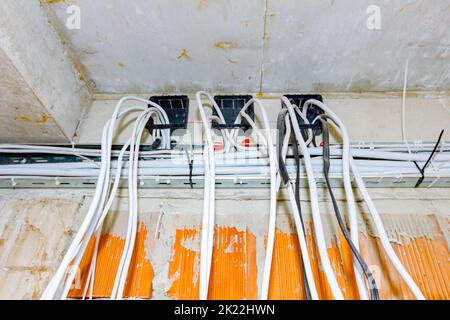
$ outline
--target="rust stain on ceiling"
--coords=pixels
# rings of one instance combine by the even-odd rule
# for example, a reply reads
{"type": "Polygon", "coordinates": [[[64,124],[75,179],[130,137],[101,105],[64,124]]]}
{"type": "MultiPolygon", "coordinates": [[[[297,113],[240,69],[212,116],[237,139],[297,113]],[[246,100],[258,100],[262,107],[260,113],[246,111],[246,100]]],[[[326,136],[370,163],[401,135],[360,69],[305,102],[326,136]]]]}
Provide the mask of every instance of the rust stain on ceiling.
{"type": "Polygon", "coordinates": [[[22,115],[19,118],[24,121],[26,121],[32,123],[42,124],[47,122],[49,118],[50,117],[46,114],[42,112],[41,113],[41,118],[39,119],[32,119],[26,116],[22,115]]]}
{"type": "Polygon", "coordinates": [[[181,53],[180,54],[177,58],[179,60],[184,60],[182,59],[189,61],[191,60],[191,58],[188,54],[186,49],[182,49],[181,53]]]}
{"type": "Polygon", "coordinates": [[[222,49],[226,49],[235,48],[237,46],[237,42],[235,41],[217,41],[214,46],[217,48],[222,49]]]}

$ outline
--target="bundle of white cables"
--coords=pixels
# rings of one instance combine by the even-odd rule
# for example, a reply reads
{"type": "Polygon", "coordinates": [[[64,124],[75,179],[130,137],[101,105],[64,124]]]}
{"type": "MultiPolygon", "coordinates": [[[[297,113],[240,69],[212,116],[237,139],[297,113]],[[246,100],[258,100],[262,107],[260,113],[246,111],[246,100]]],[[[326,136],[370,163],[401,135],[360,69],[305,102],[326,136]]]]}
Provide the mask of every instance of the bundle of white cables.
{"type": "MultiPolygon", "coordinates": [[[[215,208],[214,204],[215,190],[215,160],[213,140],[210,125],[210,121],[212,117],[207,117],[201,97],[205,96],[216,112],[221,123],[225,124],[224,118],[219,107],[212,97],[207,92],[198,92],[196,96],[199,109],[205,132],[206,141],[204,154],[205,182],[201,240],[200,263],[200,299],[205,300],[208,296],[208,291],[213,247],[214,231],[214,216],[215,208]]],[[[261,299],[267,299],[274,240],[275,235],[276,205],[276,175],[277,169],[273,143],[269,121],[263,105],[258,99],[251,99],[245,104],[235,122],[235,124],[239,124],[243,116],[261,140],[265,148],[265,153],[269,158],[271,184],[270,189],[270,200],[269,223],[268,236],[264,267],[261,293],[260,294],[261,299]],[[246,112],[249,106],[254,103],[258,106],[265,128],[264,135],[246,112]]],[[[230,152],[232,146],[241,151],[242,147],[235,141],[236,137],[235,132],[230,133],[227,129],[222,130],[225,141],[225,152],[230,152]]]]}
{"type": "MultiPolygon", "coordinates": [[[[350,153],[350,147],[349,138],[345,126],[338,116],[327,106],[323,103],[317,100],[313,99],[306,101],[301,111],[289,101],[286,97],[282,97],[283,104],[287,107],[290,117],[295,135],[300,147],[306,169],[311,200],[312,211],[315,235],[323,268],[329,285],[333,294],[336,299],[343,299],[342,293],[330,264],[326,248],[318,204],[318,198],[314,173],[312,167],[310,154],[301,132],[300,127],[298,123],[296,114],[302,114],[305,123],[309,123],[307,119],[308,107],[312,105],[319,107],[333,122],[337,127],[343,139],[342,162],[342,168],[345,192],[347,200],[351,234],[352,241],[357,249],[359,248],[358,219],[357,219],[355,203],[351,183],[350,168],[355,178],[356,183],[368,207],[381,241],[383,247],[392,263],[417,299],[424,299],[423,295],[418,287],[400,261],[396,255],[390,243],[379,214],[367,190],[356,165],[350,153]]],[[[368,297],[361,271],[357,268],[355,263],[355,273],[359,292],[362,299],[366,299],[368,297]]],[[[317,120],[315,119],[312,124],[317,120]]]]}
{"type": "MultiPolygon", "coordinates": [[[[98,174],[97,186],[91,204],[84,220],[53,278],[42,295],[42,299],[66,299],[90,239],[95,236],[94,252],[83,294],[92,298],[95,279],[96,257],[103,224],[116,196],[123,170],[124,157],[128,156],[128,168],[125,173],[128,179],[129,217],[124,247],[111,295],[112,299],[122,299],[136,237],[138,213],[138,197],[137,188],[138,172],[153,172],[188,175],[186,163],[167,163],[169,154],[162,150],[150,153],[155,159],[151,161],[139,161],[139,149],[145,125],[152,116],[155,123],[168,124],[169,120],[163,109],[151,101],[134,97],[124,97],[118,103],[111,118],[103,128],[100,169],[95,167],[96,163],[86,162],[78,163],[72,172],[82,174],[98,174]],[[117,119],[132,111],[138,111],[131,137],[118,153],[111,150],[117,119]],[[123,108],[124,103],[129,100],[151,105],[123,108]],[[117,156],[117,162],[110,161],[113,155],[117,156]],[[115,181],[111,187],[112,175],[115,181]]],[[[271,267],[275,237],[277,192],[280,188],[281,178],[277,173],[278,165],[269,120],[262,102],[257,99],[251,99],[243,107],[234,123],[237,127],[244,117],[261,143],[257,146],[242,147],[237,141],[238,129],[221,129],[224,140],[224,153],[215,152],[211,119],[225,125],[225,120],[218,105],[207,92],[199,91],[196,98],[205,134],[204,152],[193,152],[193,157],[203,159],[203,165],[195,168],[195,174],[204,174],[204,197],[201,227],[200,256],[200,299],[207,300],[214,242],[215,212],[215,187],[217,174],[259,176],[266,174],[270,180],[270,204],[267,243],[259,298],[268,299],[271,267]],[[256,107],[265,129],[261,130],[246,111],[253,103],[256,107]],[[202,97],[215,109],[217,116],[207,115],[202,97]],[[246,159],[245,166],[239,160],[246,159]]],[[[321,149],[308,147],[314,136],[312,130],[308,128],[306,142],[303,136],[297,118],[308,124],[308,109],[312,105],[322,109],[338,128],[343,140],[342,148],[332,148],[330,153],[343,159],[332,161],[331,172],[341,173],[343,179],[350,225],[351,239],[357,249],[359,241],[357,212],[352,188],[350,170],[366,203],[388,257],[417,298],[424,299],[422,294],[392,249],[379,215],[361,177],[357,164],[351,155],[370,156],[379,159],[426,161],[425,155],[365,150],[351,150],[348,134],[343,123],[333,111],[320,101],[312,99],[305,102],[302,111],[285,97],[281,98],[288,111],[285,117],[286,133],[282,150],[283,160],[288,156],[288,139],[292,129],[300,148],[310,193],[314,233],[322,266],[335,300],[344,298],[329,259],[317,193],[316,176],[320,163],[310,155],[321,155],[321,149]]],[[[312,300],[319,299],[309,256],[307,239],[301,221],[292,183],[287,183],[287,188],[305,269],[305,274],[312,300]]],[[[359,160],[365,170],[398,170],[404,164],[404,172],[410,172],[409,163],[377,163],[373,160],[359,160]]],[[[360,270],[355,264],[354,270],[360,296],[363,300],[368,298],[366,286],[360,270]]],[[[163,149],[170,149],[171,144],[170,129],[153,132],[155,138],[161,139],[163,149]]],[[[30,174],[51,171],[45,164],[31,168],[30,174]]],[[[97,155],[93,150],[76,150],[78,156],[97,155]]],[[[15,165],[0,170],[0,175],[16,171],[15,165]]],[[[0,150],[19,150],[15,145],[3,145],[0,150]]],[[[53,153],[56,149],[41,147],[42,152],[53,153]]],[[[289,158],[285,163],[290,172],[292,168],[289,158]]],[[[440,159],[447,161],[448,155],[441,154],[440,159]]],[[[67,164],[61,164],[60,170],[68,169],[67,164]]],[[[21,148],[26,152],[34,148],[21,148]]]]}
{"type": "MultiPolygon", "coordinates": [[[[122,297],[136,237],[138,205],[137,186],[137,167],[140,143],[145,126],[150,117],[154,117],[156,123],[169,124],[168,116],[160,106],[150,101],[135,97],[124,97],[118,103],[111,118],[103,128],[102,141],[101,165],[96,188],[93,198],[87,213],[80,227],[56,272],[42,295],[40,299],[66,299],[78,270],[79,265],[88,244],[95,233],[96,239],[94,254],[84,292],[85,296],[89,285],[91,298],[94,285],[95,266],[99,240],[103,223],[111,207],[119,185],[124,154],[129,147],[128,172],[129,217],[124,249],[117,272],[111,297],[113,299],[121,299],[122,297]],[[131,137],[123,147],[118,157],[113,187],[110,189],[111,175],[111,151],[114,132],[117,120],[124,115],[133,111],[141,111],[136,120],[131,137]],[[136,101],[150,106],[141,106],[131,107],[121,110],[126,101],[136,101]]],[[[163,146],[170,146],[170,131],[165,129],[161,136],[163,146]]]]}

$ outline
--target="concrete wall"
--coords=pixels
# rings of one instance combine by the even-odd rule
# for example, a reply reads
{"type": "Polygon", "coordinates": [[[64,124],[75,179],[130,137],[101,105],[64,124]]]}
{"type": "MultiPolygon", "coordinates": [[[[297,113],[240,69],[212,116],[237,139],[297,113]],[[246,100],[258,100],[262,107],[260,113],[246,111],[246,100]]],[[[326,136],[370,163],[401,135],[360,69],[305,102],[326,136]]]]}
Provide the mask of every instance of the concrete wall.
{"type": "Polygon", "coordinates": [[[69,56],[61,39],[49,23],[38,1],[18,0],[20,1],[1,1],[0,6],[0,47],[2,68],[5,72],[0,76],[0,84],[3,95],[0,111],[1,116],[10,121],[8,125],[1,125],[0,130],[2,141],[16,142],[51,141],[71,141],[83,110],[90,101],[91,97],[83,76],[77,69],[75,64],[69,56]],[[47,118],[52,118],[52,125],[40,125],[40,131],[29,129],[30,121],[23,122],[20,116],[16,117],[10,115],[17,114],[16,106],[20,103],[19,96],[29,100],[20,108],[29,108],[34,105],[38,107],[23,116],[33,120],[44,123],[47,118]],[[48,138],[41,134],[44,127],[48,132],[48,138]],[[44,107],[46,116],[40,116],[44,107]],[[16,85],[11,87],[13,81],[16,85]]]}
{"type": "MultiPolygon", "coordinates": [[[[401,108],[402,100],[400,95],[396,94],[324,94],[324,98],[327,105],[332,108],[345,124],[352,142],[397,142],[402,140],[401,129],[401,108]]],[[[450,97],[446,95],[416,95],[412,94],[407,96],[405,112],[407,140],[411,141],[416,140],[431,142],[436,140],[441,130],[445,129],[443,140],[450,140],[450,97]]],[[[102,127],[110,117],[118,100],[121,95],[96,95],[90,107],[88,107],[82,119],[78,133],[78,142],[100,144],[102,127]]],[[[192,137],[196,143],[203,143],[202,137],[203,131],[197,103],[192,95],[189,107],[189,121],[188,128],[192,137]]],[[[280,95],[266,96],[261,100],[266,109],[272,129],[276,129],[276,117],[281,108],[280,95]]],[[[131,113],[119,121],[115,143],[125,143],[131,134],[132,129],[131,120],[138,115],[131,113]]],[[[263,125],[257,116],[256,121],[261,127],[263,125]]],[[[149,98],[151,93],[140,97],[149,98]]],[[[136,105],[130,101],[129,106],[136,105]]],[[[334,138],[339,138],[335,133],[334,138]]],[[[210,108],[205,109],[210,112],[210,108]]]]}
{"type": "MultiPolygon", "coordinates": [[[[371,0],[357,1],[341,0],[295,1],[255,0],[247,1],[225,0],[216,1],[190,0],[179,2],[133,0],[89,1],[20,0],[0,2],[0,44],[2,68],[10,74],[0,79],[2,98],[0,137],[3,142],[55,142],[77,140],[77,129],[85,107],[90,104],[90,92],[115,94],[134,93],[193,93],[201,88],[212,92],[257,93],[262,97],[289,92],[351,93],[378,92],[381,99],[390,98],[390,92],[402,90],[404,63],[409,58],[408,90],[433,93],[441,101],[420,102],[419,112],[426,120],[441,119],[442,110],[424,109],[437,103],[448,109],[448,98],[441,91],[450,91],[450,33],[446,23],[450,18],[450,6],[447,0],[419,1],[401,0],[395,1],[371,0]],[[381,30],[369,30],[366,26],[368,5],[380,6],[381,30]],[[70,15],[67,10],[72,4],[80,7],[81,29],[68,29],[65,24],[70,15]]],[[[384,100],[365,102],[361,100],[348,104],[340,99],[335,105],[353,106],[344,111],[369,121],[368,140],[383,140],[386,134],[380,133],[385,125],[377,126],[369,120],[379,115],[378,105],[382,104],[387,120],[390,116],[384,100]]],[[[388,139],[398,137],[396,120],[395,127],[388,127],[388,139]]],[[[430,139],[436,135],[434,128],[418,139],[430,139]]],[[[93,106],[90,111],[100,112],[96,119],[106,113],[93,106]]],[[[388,100],[397,117],[396,101],[388,100]]]]}
{"type": "Polygon", "coordinates": [[[25,141],[30,142],[62,142],[67,141],[67,138],[57,124],[55,120],[39,100],[1,48],[0,50],[0,143],[9,143],[25,141]]]}
{"type": "Polygon", "coordinates": [[[160,0],[112,0],[106,1],[72,0],[68,1],[46,1],[50,20],[57,30],[67,39],[88,76],[96,85],[96,92],[108,93],[183,92],[191,93],[201,89],[228,92],[291,92],[345,92],[397,91],[402,89],[405,60],[409,59],[409,89],[425,91],[450,90],[450,30],[447,25],[450,20],[450,3],[446,0],[315,0],[250,0],[246,1],[230,0],[209,1],[203,0],[170,1],[160,0]],[[77,5],[81,10],[81,30],[69,30],[64,26],[68,16],[66,10],[69,5],[77,5]],[[380,6],[381,30],[369,30],[366,25],[369,15],[366,11],[370,5],[380,6]]]}

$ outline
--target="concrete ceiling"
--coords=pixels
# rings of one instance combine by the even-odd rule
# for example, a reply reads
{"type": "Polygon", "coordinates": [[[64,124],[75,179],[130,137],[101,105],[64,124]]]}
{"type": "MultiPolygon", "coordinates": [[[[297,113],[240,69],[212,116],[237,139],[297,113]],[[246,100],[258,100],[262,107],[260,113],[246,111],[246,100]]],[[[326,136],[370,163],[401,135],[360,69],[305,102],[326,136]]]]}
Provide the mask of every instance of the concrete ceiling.
{"type": "Polygon", "coordinates": [[[300,0],[219,0],[215,1],[201,0],[168,1],[164,0],[114,0],[102,1],[80,0],[41,0],[51,22],[66,44],[76,61],[98,93],[191,92],[201,89],[228,92],[264,92],[311,91],[330,92],[401,91],[405,60],[409,59],[408,89],[424,91],[450,91],[450,2],[446,0],[318,0],[314,1],[300,0]],[[68,5],[77,4],[81,10],[81,30],[68,30],[65,26],[68,5]],[[367,7],[374,4],[381,8],[381,30],[370,30],[366,27],[367,7]]]}

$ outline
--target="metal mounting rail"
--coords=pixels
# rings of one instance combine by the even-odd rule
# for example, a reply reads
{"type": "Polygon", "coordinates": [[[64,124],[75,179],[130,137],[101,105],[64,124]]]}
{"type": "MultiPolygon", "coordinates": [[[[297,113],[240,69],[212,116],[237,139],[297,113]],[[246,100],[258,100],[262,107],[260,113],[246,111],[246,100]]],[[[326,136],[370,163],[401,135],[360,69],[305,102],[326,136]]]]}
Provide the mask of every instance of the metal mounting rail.
{"type": "MultiPolygon", "coordinates": [[[[20,177],[0,176],[0,189],[27,188],[37,189],[42,188],[52,189],[57,188],[95,188],[97,181],[96,177],[36,177],[26,176],[20,177]]],[[[73,154],[19,153],[9,152],[0,154],[0,165],[56,163],[86,161],[73,154]]],[[[191,181],[188,176],[140,176],[138,180],[138,188],[159,188],[196,189],[203,188],[203,176],[193,176],[191,181]]],[[[395,174],[380,176],[361,174],[367,188],[414,188],[422,177],[419,173],[412,175],[402,176],[395,174]]],[[[216,176],[216,188],[268,188],[270,184],[270,177],[259,176],[238,178],[229,176],[216,176]]],[[[450,176],[439,176],[435,174],[428,174],[420,184],[419,188],[450,188],[450,176]]],[[[343,187],[342,176],[330,176],[333,187],[343,187]]],[[[77,148],[86,149],[99,149],[100,145],[77,145],[77,148]]],[[[318,175],[316,179],[318,187],[326,185],[322,176],[318,175]]],[[[300,184],[303,188],[309,186],[306,177],[301,177],[300,184]]],[[[127,188],[127,177],[122,177],[120,188],[127,188]]],[[[152,147],[148,145],[141,145],[141,151],[152,151],[152,147]]],[[[92,161],[99,161],[101,157],[95,156],[88,156],[92,161]]],[[[116,151],[121,149],[122,145],[115,145],[111,148],[116,151]]],[[[47,145],[55,147],[66,147],[70,150],[69,145],[47,145]]],[[[144,155],[139,158],[145,160],[152,158],[144,155]]],[[[184,147],[177,151],[184,154],[184,147]]],[[[378,144],[371,144],[369,150],[378,144]]],[[[422,143],[421,148],[425,146],[432,147],[422,143]]],[[[362,148],[361,144],[357,146],[358,150],[362,148]]]]}
{"type": "MultiPolygon", "coordinates": [[[[0,189],[29,188],[37,189],[42,188],[50,189],[59,188],[96,188],[97,178],[90,177],[0,177],[0,189]]],[[[148,177],[138,177],[138,188],[145,189],[165,189],[169,188],[182,189],[198,189],[204,187],[203,177],[193,177],[191,183],[188,177],[160,176],[154,176],[148,177]]],[[[376,177],[372,176],[363,178],[367,188],[414,188],[420,176],[399,177],[393,176],[376,177]]],[[[270,184],[269,177],[242,178],[228,177],[216,177],[216,188],[268,188],[270,184]]],[[[425,178],[419,188],[450,188],[450,177],[435,177],[432,176],[425,178]]],[[[342,177],[331,177],[332,186],[337,187],[343,187],[342,177]]],[[[324,178],[318,177],[316,183],[318,187],[325,186],[324,178]]],[[[122,188],[127,188],[127,179],[123,177],[119,186],[122,188]]],[[[307,187],[308,183],[306,178],[300,178],[301,187],[307,187]]]]}

